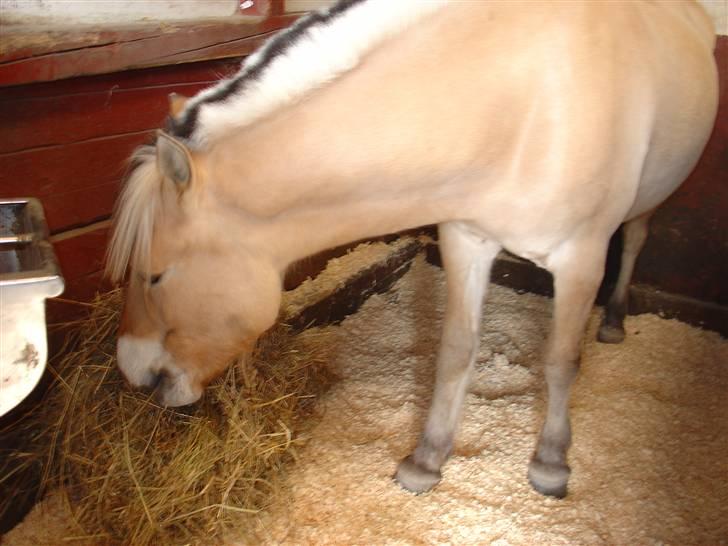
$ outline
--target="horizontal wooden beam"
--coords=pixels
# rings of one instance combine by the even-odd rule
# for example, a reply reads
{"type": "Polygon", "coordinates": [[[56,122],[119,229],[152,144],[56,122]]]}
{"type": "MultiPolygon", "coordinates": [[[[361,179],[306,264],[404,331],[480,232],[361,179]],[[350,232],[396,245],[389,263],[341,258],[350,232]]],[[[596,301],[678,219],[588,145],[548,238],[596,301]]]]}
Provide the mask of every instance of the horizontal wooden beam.
{"type": "Polygon", "coordinates": [[[7,197],[19,197],[32,196],[42,200],[49,226],[53,233],[87,224],[108,215],[112,210],[120,182],[127,167],[127,159],[133,149],[151,138],[152,131],[143,131],[95,139],[62,146],[51,146],[12,154],[0,155],[0,195],[7,197]]]}
{"type": "Polygon", "coordinates": [[[139,25],[118,29],[97,29],[92,27],[84,31],[77,28],[35,30],[31,28],[7,26],[3,29],[3,43],[0,52],[0,86],[10,86],[149,67],[248,55],[271,35],[295,21],[299,15],[274,15],[253,24],[234,17],[214,22],[139,25]]]}
{"type": "Polygon", "coordinates": [[[289,318],[285,321],[296,330],[301,330],[311,327],[338,323],[348,316],[356,312],[371,295],[387,292],[409,269],[412,261],[423,248],[423,244],[418,239],[412,239],[409,243],[393,252],[382,261],[373,264],[348,278],[342,280],[342,284],[324,299],[308,306],[295,316],[289,318]]]}

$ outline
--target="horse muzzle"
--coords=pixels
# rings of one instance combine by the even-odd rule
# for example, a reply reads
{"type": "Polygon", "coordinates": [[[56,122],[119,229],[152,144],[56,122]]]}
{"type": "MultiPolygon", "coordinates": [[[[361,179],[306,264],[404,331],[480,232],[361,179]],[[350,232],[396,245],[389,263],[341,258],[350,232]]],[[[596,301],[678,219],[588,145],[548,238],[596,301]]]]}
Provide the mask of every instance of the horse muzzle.
{"type": "Polygon", "coordinates": [[[172,355],[165,350],[161,342],[154,339],[137,337],[126,334],[117,339],[117,363],[122,374],[130,385],[134,388],[147,390],[153,392],[153,397],[162,405],[172,407],[184,406],[195,402],[202,396],[203,388],[194,384],[187,373],[175,364],[172,355]]]}

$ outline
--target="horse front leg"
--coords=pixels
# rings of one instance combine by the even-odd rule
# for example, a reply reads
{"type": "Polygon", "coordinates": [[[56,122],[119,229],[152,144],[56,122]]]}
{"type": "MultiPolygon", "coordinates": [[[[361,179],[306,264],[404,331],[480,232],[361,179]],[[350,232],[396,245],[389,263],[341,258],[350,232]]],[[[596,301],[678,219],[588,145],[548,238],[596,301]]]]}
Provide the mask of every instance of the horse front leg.
{"type": "Polygon", "coordinates": [[[543,494],[561,498],[566,495],[570,470],[566,458],[571,439],[571,432],[568,407],[571,386],[578,372],[581,342],[586,324],[603,275],[607,243],[600,244],[567,243],[557,252],[549,258],[548,266],[554,277],[554,314],[552,327],[546,347],[545,358],[545,375],[548,397],[546,418],[533,456],[529,465],[528,478],[534,489],[543,494]]]}
{"type": "Polygon", "coordinates": [[[620,269],[617,282],[606,307],[604,317],[599,329],[597,337],[600,342],[607,343],[620,343],[624,340],[625,334],[623,324],[625,316],[628,310],[628,292],[636,260],[645,242],[648,232],[648,221],[654,211],[651,211],[625,223],[622,232],[622,252],[620,264],[620,269]]]}
{"type": "Polygon", "coordinates": [[[443,334],[438,356],[434,392],[425,429],[414,452],[399,464],[395,479],[406,489],[418,493],[428,491],[442,479],[440,469],[450,454],[459,417],[479,343],[482,304],[488,284],[492,263],[501,246],[476,234],[460,222],[439,225],[439,241],[442,258],[446,273],[447,299],[443,334]]]}

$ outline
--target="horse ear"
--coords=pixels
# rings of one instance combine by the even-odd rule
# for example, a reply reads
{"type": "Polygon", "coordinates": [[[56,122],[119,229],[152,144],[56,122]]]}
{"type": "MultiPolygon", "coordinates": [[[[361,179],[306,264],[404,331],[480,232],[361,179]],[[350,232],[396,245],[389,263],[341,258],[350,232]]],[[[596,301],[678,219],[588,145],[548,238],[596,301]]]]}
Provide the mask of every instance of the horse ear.
{"type": "Polygon", "coordinates": [[[188,100],[188,97],[173,92],[169,94],[168,98],[169,102],[169,112],[171,117],[175,118],[181,113],[185,106],[188,100]]]}
{"type": "Polygon", "coordinates": [[[162,131],[158,131],[156,148],[157,154],[157,162],[158,168],[161,174],[172,181],[179,191],[184,191],[190,185],[192,174],[191,156],[188,149],[183,143],[162,131]]]}

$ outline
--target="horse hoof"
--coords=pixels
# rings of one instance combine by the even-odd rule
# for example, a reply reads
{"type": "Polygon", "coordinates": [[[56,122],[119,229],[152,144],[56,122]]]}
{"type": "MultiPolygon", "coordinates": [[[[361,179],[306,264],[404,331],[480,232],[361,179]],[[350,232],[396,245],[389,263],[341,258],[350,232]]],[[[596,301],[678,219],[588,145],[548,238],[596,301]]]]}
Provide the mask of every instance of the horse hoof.
{"type": "Polygon", "coordinates": [[[394,478],[404,489],[417,494],[426,492],[430,490],[440,481],[442,476],[440,471],[431,471],[415,463],[411,455],[401,461],[394,478]]]}
{"type": "Polygon", "coordinates": [[[529,464],[528,477],[529,482],[535,490],[543,495],[561,499],[567,495],[567,487],[570,474],[570,470],[568,466],[555,464],[547,464],[533,458],[529,464]]]}
{"type": "Polygon", "coordinates": [[[620,326],[613,326],[606,324],[602,324],[599,329],[597,337],[598,341],[603,343],[616,344],[623,342],[625,335],[624,329],[620,326]]]}

